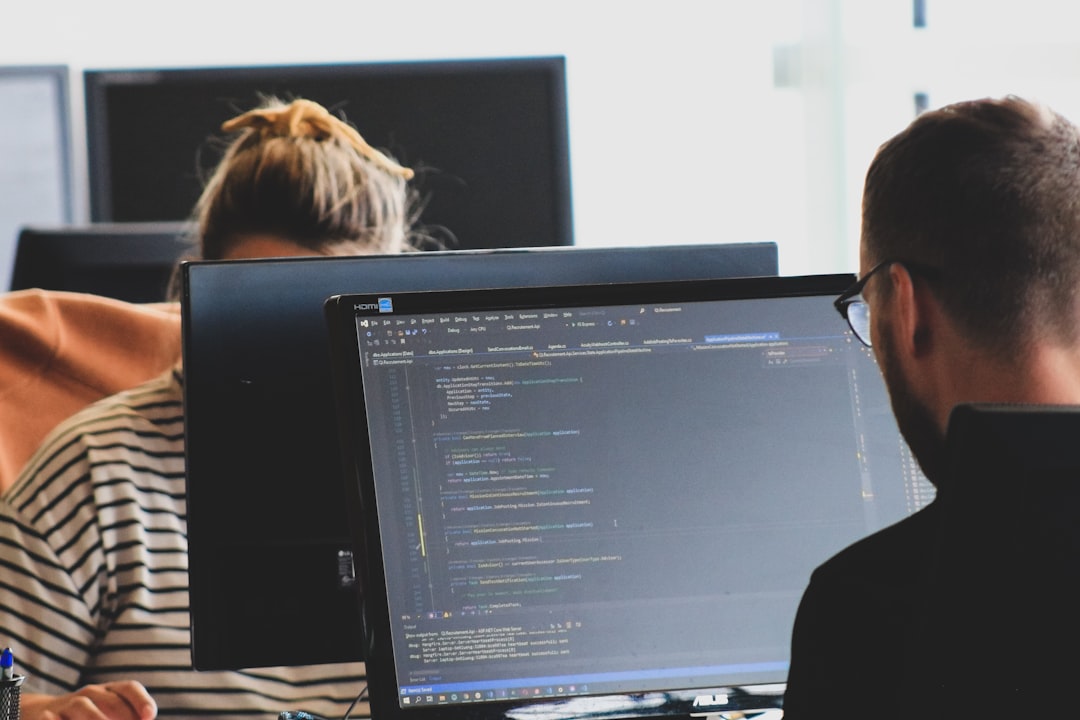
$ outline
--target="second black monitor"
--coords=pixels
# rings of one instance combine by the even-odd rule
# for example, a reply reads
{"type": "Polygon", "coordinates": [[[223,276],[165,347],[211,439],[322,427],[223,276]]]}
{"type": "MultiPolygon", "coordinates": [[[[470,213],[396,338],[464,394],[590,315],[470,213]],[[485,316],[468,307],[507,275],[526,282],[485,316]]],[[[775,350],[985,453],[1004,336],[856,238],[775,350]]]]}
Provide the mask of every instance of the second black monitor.
{"type": "Polygon", "coordinates": [[[491,248],[513,246],[573,245],[566,92],[565,61],[560,57],[473,60],[178,69],[86,70],[85,87],[92,220],[99,221],[151,221],[187,219],[202,187],[202,175],[216,164],[222,147],[207,143],[224,121],[257,105],[262,96],[311,99],[345,115],[372,145],[389,152],[418,173],[412,184],[428,201],[419,221],[424,225],[448,228],[456,239],[452,249],[491,248]]]}
{"type": "Polygon", "coordinates": [[[348,553],[351,547],[323,307],[326,297],[343,292],[382,292],[766,275],[777,274],[777,247],[771,243],[595,249],[578,248],[420,253],[408,255],[186,263],[183,267],[183,314],[191,607],[194,665],[199,669],[228,669],[289,664],[309,664],[363,659],[357,590],[348,553]]]}
{"type": "Polygon", "coordinates": [[[168,299],[170,282],[177,263],[185,257],[193,256],[197,252],[187,224],[178,222],[154,223],[98,223],[76,226],[28,226],[21,229],[18,237],[10,286],[11,291],[35,288],[58,291],[90,293],[134,303],[162,302],[168,299]]]}

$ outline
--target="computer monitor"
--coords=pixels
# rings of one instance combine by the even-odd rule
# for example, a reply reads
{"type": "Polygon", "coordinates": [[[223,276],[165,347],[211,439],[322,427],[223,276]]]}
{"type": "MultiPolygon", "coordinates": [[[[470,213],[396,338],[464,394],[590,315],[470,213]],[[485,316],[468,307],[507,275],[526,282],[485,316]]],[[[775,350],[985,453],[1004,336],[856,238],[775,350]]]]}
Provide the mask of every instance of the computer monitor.
{"type": "Polygon", "coordinates": [[[194,666],[202,670],[359,660],[363,658],[357,594],[350,561],[351,543],[327,349],[328,336],[321,309],[326,298],[339,292],[413,290],[770,274],[777,273],[777,250],[773,243],[634,248],[546,248],[530,250],[456,251],[380,256],[185,263],[182,268],[190,583],[194,666]]]}
{"type": "Polygon", "coordinates": [[[10,286],[11,290],[34,288],[96,294],[136,303],[159,302],[167,299],[170,280],[180,259],[197,252],[186,224],[174,222],[154,223],[106,223],[78,226],[24,227],[19,234],[10,286]]]}
{"type": "Polygon", "coordinates": [[[418,173],[411,185],[429,200],[419,219],[422,225],[447,228],[456,239],[449,249],[573,244],[565,66],[562,57],[179,69],[88,70],[84,73],[92,218],[97,221],[177,220],[187,218],[202,186],[201,178],[221,155],[206,142],[227,119],[258,104],[260,96],[303,97],[343,112],[371,144],[389,152],[418,173]]]}
{"type": "Polygon", "coordinates": [[[781,708],[794,613],[814,567],[851,542],[911,513],[927,486],[896,429],[882,379],[871,355],[836,314],[831,301],[855,279],[848,275],[420,293],[362,293],[328,302],[337,393],[353,479],[349,496],[364,587],[367,663],[372,715],[383,720],[456,720],[713,715],[781,708]]]}
{"type": "Polygon", "coordinates": [[[15,244],[19,227],[30,224],[52,225],[72,222],[73,208],[70,108],[67,65],[0,66],[0,158],[0,251],[0,287],[7,287],[10,281],[15,244]]]}

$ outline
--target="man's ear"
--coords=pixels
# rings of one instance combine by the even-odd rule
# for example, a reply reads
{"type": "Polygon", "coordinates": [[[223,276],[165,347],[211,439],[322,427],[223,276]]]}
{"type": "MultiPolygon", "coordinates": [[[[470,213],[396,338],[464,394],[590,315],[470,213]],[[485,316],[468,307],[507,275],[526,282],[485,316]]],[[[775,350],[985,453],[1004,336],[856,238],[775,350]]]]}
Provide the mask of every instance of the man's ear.
{"type": "Polygon", "coordinates": [[[924,357],[931,350],[936,337],[934,320],[937,316],[936,300],[923,284],[916,284],[907,268],[901,263],[894,263],[889,270],[892,294],[893,315],[896,334],[896,349],[914,358],[924,357]]]}

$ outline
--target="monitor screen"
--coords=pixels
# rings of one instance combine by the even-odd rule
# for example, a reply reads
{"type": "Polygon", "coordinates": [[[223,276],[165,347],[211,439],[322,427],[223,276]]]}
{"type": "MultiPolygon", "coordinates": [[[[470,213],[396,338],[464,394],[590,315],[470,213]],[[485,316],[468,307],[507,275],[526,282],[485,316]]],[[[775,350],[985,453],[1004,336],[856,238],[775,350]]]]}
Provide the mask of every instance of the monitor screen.
{"type": "Polygon", "coordinates": [[[218,147],[206,142],[226,120],[257,105],[262,96],[311,99],[345,115],[372,145],[386,151],[418,173],[411,185],[428,201],[419,220],[451,249],[568,245],[573,243],[566,96],[565,61],[560,57],[508,59],[154,70],[91,70],[84,72],[92,218],[97,221],[186,220],[202,188],[202,178],[221,156],[218,147]],[[450,230],[457,242],[450,243],[438,227],[450,230]]]}
{"type": "Polygon", "coordinates": [[[776,275],[778,254],[773,243],[635,248],[550,248],[523,250],[428,252],[403,255],[184,263],[182,267],[189,552],[194,665],[201,670],[321,663],[362,659],[358,602],[350,559],[351,545],[328,355],[328,337],[322,309],[325,298],[341,292],[388,291],[760,275],[776,275]]]}
{"type": "Polygon", "coordinates": [[[10,288],[16,290],[31,288],[90,293],[136,303],[161,302],[168,298],[169,284],[178,262],[197,251],[186,224],[175,222],[154,223],[104,223],[82,226],[24,227],[19,234],[10,288]]]}
{"type": "Polygon", "coordinates": [[[328,303],[339,397],[355,474],[352,509],[362,570],[372,715],[384,719],[628,717],[780,707],[795,611],[813,568],[853,541],[904,517],[927,502],[931,492],[896,429],[882,379],[869,349],[853,337],[831,302],[854,278],[843,275],[558,288],[344,296],[328,303]]]}

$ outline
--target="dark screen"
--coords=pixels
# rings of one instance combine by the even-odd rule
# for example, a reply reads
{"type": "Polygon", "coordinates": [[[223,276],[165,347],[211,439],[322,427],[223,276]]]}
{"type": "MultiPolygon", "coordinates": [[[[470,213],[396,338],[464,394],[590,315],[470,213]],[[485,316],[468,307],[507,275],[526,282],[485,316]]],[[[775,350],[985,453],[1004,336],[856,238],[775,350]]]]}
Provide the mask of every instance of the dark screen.
{"type": "Polygon", "coordinates": [[[86,226],[24,227],[19,235],[11,281],[11,290],[33,288],[95,294],[135,303],[160,302],[168,299],[169,284],[178,262],[196,250],[184,223],[161,222],[157,223],[103,223],[86,226]]]}
{"type": "Polygon", "coordinates": [[[198,69],[89,71],[85,73],[92,218],[97,221],[177,220],[189,217],[207,172],[220,158],[221,143],[208,141],[226,120],[257,105],[261,97],[308,98],[344,115],[369,142],[418,172],[412,186],[428,201],[419,221],[451,249],[566,245],[573,244],[564,59],[558,57],[492,60],[198,69]]]}
{"type": "Polygon", "coordinates": [[[745,244],[593,249],[585,248],[417,253],[411,255],[188,263],[183,266],[183,311],[191,602],[195,667],[221,669],[363,659],[357,592],[346,556],[352,546],[346,509],[323,304],[326,298],[340,292],[544,285],[606,281],[776,275],[777,249],[771,242],[745,244]]]}

